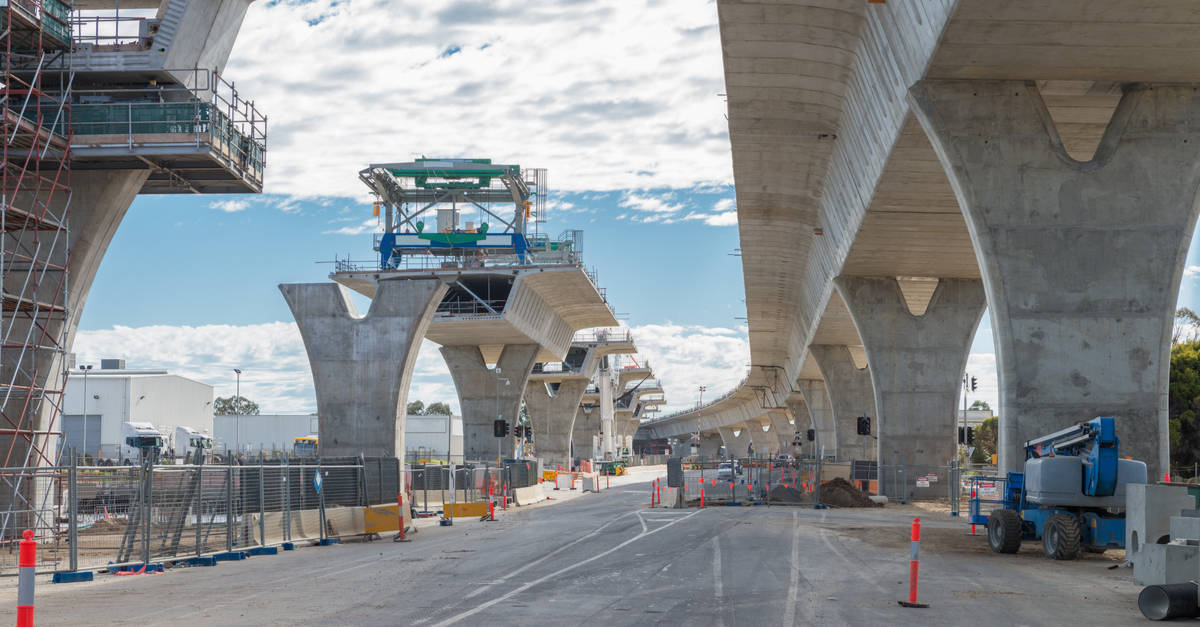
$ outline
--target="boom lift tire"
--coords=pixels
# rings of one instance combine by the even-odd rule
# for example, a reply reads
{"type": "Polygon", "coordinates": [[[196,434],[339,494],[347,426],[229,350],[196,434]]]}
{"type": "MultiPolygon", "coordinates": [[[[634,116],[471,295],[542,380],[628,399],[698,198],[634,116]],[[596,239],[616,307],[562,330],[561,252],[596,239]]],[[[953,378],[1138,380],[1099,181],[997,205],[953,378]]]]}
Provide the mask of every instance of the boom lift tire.
{"type": "Polygon", "coordinates": [[[993,552],[1010,554],[1015,553],[1019,550],[1022,538],[1022,522],[1017,512],[1007,509],[1000,509],[992,512],[989,516],[987,530],[989,546],[993,552]]]}
{"type": "Polygon", "coordinates": [[[1073,560],[1077,558],[1080,550],[1081,540],[1079,522],[1074,516],[1063,514],[1052,514],[1047,518],[1043,532],[1043,547],[1046,558],[1057,560],[1073,560]]]}

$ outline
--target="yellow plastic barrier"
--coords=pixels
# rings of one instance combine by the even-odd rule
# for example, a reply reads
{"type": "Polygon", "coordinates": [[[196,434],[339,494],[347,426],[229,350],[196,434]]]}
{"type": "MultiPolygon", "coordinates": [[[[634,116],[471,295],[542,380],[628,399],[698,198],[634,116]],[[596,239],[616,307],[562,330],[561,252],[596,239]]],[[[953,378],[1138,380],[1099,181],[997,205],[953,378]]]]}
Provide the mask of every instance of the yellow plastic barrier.
{"type": "Polygon", "coordinates": [[[482,516],[488,514],[488,507],[486,502],[473,502],[471,503],[456,503],[449,506],[452,517],[461,517],[482,516]]]}
{"type": "Polygon", "coordinates": [[[557,477],[557,471],[551,470],[543,470],[543,481],[555,482],[557,477]]]}
{"type": "Polygon", "coordinates": [[[398,531],[398,523],[397,506],[393,504],[368,507],[364,508],[364,525],[366,533],[380,533],[388,531],[398,531]]]}

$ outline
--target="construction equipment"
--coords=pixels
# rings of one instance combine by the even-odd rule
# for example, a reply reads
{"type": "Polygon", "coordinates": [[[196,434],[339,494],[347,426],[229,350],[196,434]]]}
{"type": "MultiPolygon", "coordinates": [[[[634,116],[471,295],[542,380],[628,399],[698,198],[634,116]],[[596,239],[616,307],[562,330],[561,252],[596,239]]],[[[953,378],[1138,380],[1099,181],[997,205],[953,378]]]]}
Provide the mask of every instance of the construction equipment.
{"type": "Polygon", "coordinates": [[[606,461],[601,465],[600,474],[604,475],[619,476],[626,474],[626,463],[623,461],[606,461]]]}
{"type": "Polygon", "coordinates": [[[1110,548],[1125,548],[1125,485],[1147,483],[1147,468],[1145,462],[1119,458],[1119,444],[1113,417],[1098,417],[1051,434],[1025,442],[1026,459],[1023,473],[1008,473],[1006,478],[983,478],[1004,484],[1002,501],[988,500],[976,493],[971,500],[970,523],[987,525],[989,547],[996,553],[1016,553],[1023,539],[1042,539],[1045,557],[1058,560],[1075,559],[1080,549],[1098,552],[1110,548]],[[987,502],[998,503],[1003,506],[987,515],[980,515],[980,505],[987,502]]]}

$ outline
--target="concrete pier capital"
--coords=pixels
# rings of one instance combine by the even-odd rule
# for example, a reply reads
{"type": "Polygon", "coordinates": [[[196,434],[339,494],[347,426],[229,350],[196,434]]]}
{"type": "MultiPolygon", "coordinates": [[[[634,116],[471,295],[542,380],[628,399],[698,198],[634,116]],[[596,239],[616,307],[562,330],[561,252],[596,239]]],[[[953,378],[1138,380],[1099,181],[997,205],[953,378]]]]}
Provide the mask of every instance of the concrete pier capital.
{"type": "Polygon", "coordinates": [[[499,439],[494,436],[493,424],[496,419],[506,420],[511,426],[516,424],[527,381],[541,349],[538,344],[511,344],[504,346],[496,363],[499,373],[485,363],[480,347],[471,345],[442,346],[441,352],[456,385],[463,421],[465,459],[471,461],[491,461],[512,455],[512,438],[499,439]]]}

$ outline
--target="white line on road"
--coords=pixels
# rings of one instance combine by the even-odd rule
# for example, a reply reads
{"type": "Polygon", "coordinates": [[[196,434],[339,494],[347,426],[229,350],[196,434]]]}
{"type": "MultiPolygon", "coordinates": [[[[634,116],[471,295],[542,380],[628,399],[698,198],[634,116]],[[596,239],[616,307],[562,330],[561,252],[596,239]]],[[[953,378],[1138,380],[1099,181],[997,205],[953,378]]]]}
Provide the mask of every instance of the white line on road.
{"type": "MultiPolygon", "coordinates": [[[[617,516],[603,523],[595,529],[571,542],[563,545],[541,557],[525,564],[519,568],[509,572],[494,583],[480,587],[468,594],[464,598],[471,598],[484,593],[493,586],[502,583],[526,570],[571,547],[599,534],[608,525],[632,513],[638,513],[640,519],[640,513],[635,510],[617,516]]],[[[646,523],[642,522],[643,531],[646,523]]]]}
{"type": "Polygon", "coordinates": [[[529,582],[501,596],[481,604],[472,609],[449,618],[436,624],[435,627],[444,627],[474,615],[488,608],[505,601],[540,584],[586,564],[611,554],[638,540],[668,528],[699,513],[701,509],[696,512],[663,525],[653,530],[643,532],[609,549],[591,557],[565,567],[542,577],[529,582]]]}
{"type": "Polygon", "coordinates": [[[795,612],[798,599],[797,594],[800,576],[799,559],[800,549],[800,529],[798,512],[793,511],[793,531],[790,566],[791,576],[788,591],[788,596],[784,614],[783,623],[784,627],[792,627],[795,623],[795,612]]]}
{"type": "Polygon", "coordinates": [[[713,551],[713,565],[714,587],[714,593],[719,607],[723,598],[723,593],[722,572],[719,536],[712,537],[713,551]]]}

